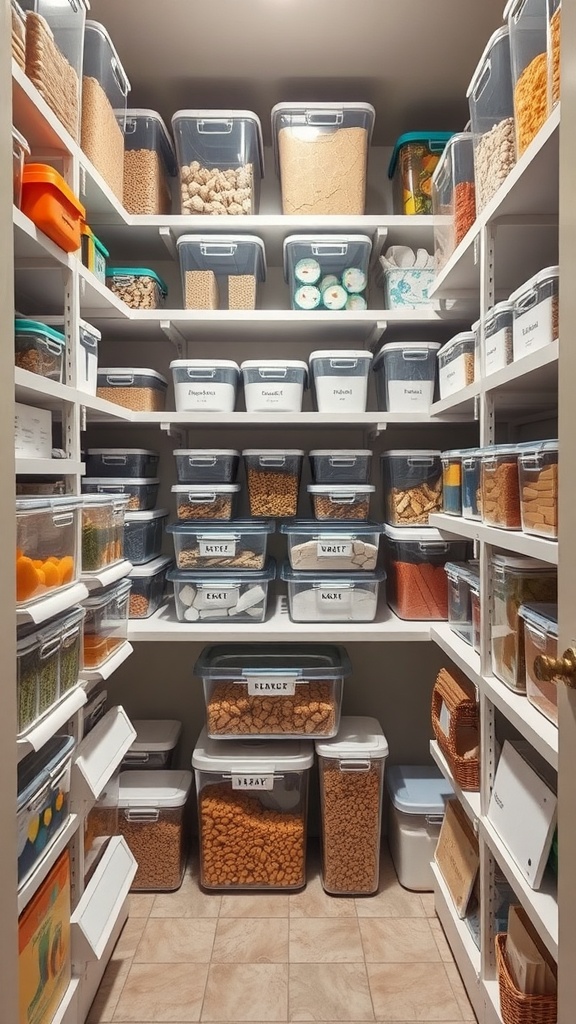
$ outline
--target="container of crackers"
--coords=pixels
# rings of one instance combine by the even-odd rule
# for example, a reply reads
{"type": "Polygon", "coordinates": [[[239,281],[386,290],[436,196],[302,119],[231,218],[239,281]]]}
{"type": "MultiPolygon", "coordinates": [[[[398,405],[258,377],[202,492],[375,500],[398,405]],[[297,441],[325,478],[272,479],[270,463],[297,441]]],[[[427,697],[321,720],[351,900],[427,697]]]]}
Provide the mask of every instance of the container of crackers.
{"type": "Polygon", "coordinates": [[[394,450],[382,453],[381,460],[384,494],[385,521],[389,526],[406,527],[428,525],[430,514],[442,511],[442,465],[440,452],[433,450],[394,450]]]}

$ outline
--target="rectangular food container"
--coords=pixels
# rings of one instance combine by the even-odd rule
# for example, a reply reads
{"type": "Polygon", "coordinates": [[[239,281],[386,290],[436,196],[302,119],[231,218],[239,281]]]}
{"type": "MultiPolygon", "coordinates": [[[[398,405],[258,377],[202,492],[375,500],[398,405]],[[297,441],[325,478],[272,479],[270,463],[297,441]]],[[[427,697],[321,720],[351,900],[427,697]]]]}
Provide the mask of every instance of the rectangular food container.
{"type": "Polygon", "coordinates": [[[155,613],[163,602],[168,568],[173,564],[170,557],[159,557],[140,566],[134,567],[128,577],[132,585],[129,603],[128,618],[133,619],[148,618],[155,613]]]}
{"type": "Polygon", "coordinates": [[[106,284],[106,265],[110,255],[109,252],[87,224],[83,223],[81,226],[81,238],[82,262],[95,276],[101,283],[106,284]]]}
{"type": "Polygon", "coordinates": [[[171,489],[176,496],[176,512],[179,520],[230,520],[235,517],[239,493],[241,489],[241,484],[230,484],[190,485],[182,484],[173,485],[171,489]]]}
{"type": "Polygon", "coordinates": [[[83,151],[102,176],[119,201],[123,202],[124,155],[124,124],[126,115],[127,97],[131,87],[110,36],[102,24],[87,20],[84,43],[82,98],[82,114],[81,147],[83,151]]]}
{"type": "Polygon", "coordinates": [[[84,827],[84,855],[100,850],[108,838],[119,834],[118,824],[119,820],[118,809],[120,772],[118,768],[110,778],[86,817],[84,827]]]}
{"type": "Polygon", "coordinates": [[[173,537],[176,565],[180,569],[216,569],[220,570],[225,568],[262,570],[265,564],[269,536],[274,533],[275,525],[273,520],[252,521],[235,519],[232,523],[224,526],[212,520],[192,523],[180,522],[168,525],[166,529],[173,537]]]}
{"type": "Polygon", "coordinates": [[[100,590],[83,602],[85,610],[83,651],[84,655],[84,668],[90,670],[98,669],[127,640],[127,629],[129,602],[131,583],[129,579],[123,579],[118,582],[100,590]]]}
{"type": "Polygon", "coordinates": [[[514,303],[509,301],[498,303],[488,311],[484,319],[484,374],[487,376],[503,368],[512,363],[514,357],[513,342],[514,303]]]}
{"type": "Polygon", "coordinates": [[[518,457],[518,465],[522,530],[527,533],[554,539],[558,537],[558,440],[552,440],[524,446],[518,457]]]}
{"type": "Polygon", "coordinates": [[[469,132],[453,134],[448,141],[433,173],[431,187],[432,209],[434,217],[434,245],[436,270],[440,271],[475,222],[476,214],[473,135],[469,132]]]}
{"type": "Polygon", "coordinates": [[[129,307],[135,309],[159,309],[164,307],[168,293],[168,287],[155,271],[148,268],[136,267],[107,267],[106,272],[106,283],[112,292],[129,307]]]}
{"type": "Polygon", "coordinates": [[[368,519],[369,514],[371,495],[375,492],[375,486],[366,484],[352,485],[333,485],[311,484],[306,488],[310,495],[316,520],[348,520],[363,521],[368,519]]]}
{"type": "Polygon", "coordinates": [[[155,558],[161,553],[163,532],[164,526],[169,515],[168,509],[155,509],[147,512],[127,512],[125,516],[124,537],[124,556],[134,565],[144,564],[155,558]]]}
{"type": "Polygon", "coordinates": [[[393,765],[387,769],[386,778],[389,797],[388,836],[392,860],[401,885],[408,889],[416,891],[432,891],[434,887],[434,878],[430,864],[433,861],[447,802],[454,794],[450,784],[435,766],[417,766],[393,765]]]}
{"type": "Polygon", "coordinates": [[[557,605],[550,603],[521,604],[518,613],[523,622],[524,638],[526,693],[529,701],[547,718],[555,724],[558,725],[558,677],[546,682],[539,678],[536,669],[535,662],[537,658],[542,656],[554,659],[558,657],[558,614],[557,605]]]}
{"type": "Polygon", "coordinates": [[[410,132],[402,135],[396,140],[388,168],[388,178],[392,181],[394,213],[404,215],[432,214],[432,176],[447,143],[453,133],[449,132],[410,132]]]}
{"type": "Polygon", "coordinates": [[[51,622],[34,629],[26,628],[19,630],[17,644],[17,693],[18,735],[24,734],[52,708],[57,702],[77,685],[81,663],[83,610],[76,605],[66,614],[51,622]]]}
{"type": "MultiPolygon", "coordinates": [[[[75,345],[76,353],[76,389],[92,395],[96,395],[97,384],[98,351],[101,340],[101,333],[89,323],[81,319],[78,322],[79,327],[75,345]]],[[[51,315],[43,317],[43,324],[52,327],[64,337],[66,333],[65,326],[61,317],[51,315]]]]}
{"type": "Polygon", "coordinates": [[[462,512],[462,450],[446,451],[441,454],[442,470],[442,511],[447,514],[460,516],[462,512]]]}
{"type": "Polygon", "coordinates": [[[22,194],[22,184],[24,165],[26,156],[30,157],[30,148],[25,138],[12,125],[12,143],[13,165],[13,203],[19,209],[21,208],[22,194]]]}
{"type": "Polygon", "coordinates": [[[173,452],[176,463],[176,471],[178,483],[182,484],[235,483],[240,462],[240,452],[236,450],[214,449],[178,449],[173,452]]]}
{"type": "Polygon", "coordinates": [[[56,735],[49,739],[40,751],[31,753],[19,763],[17,788],[18,880],[19,887],[28,878],[38,863],[47,853],[55,837],[68,818],[72,754],[75,746],[75,740],[72,736],[56,735]]]}
{"type": "Polygon", "coordinates": [[[138,870],[132,884],[132,891],[170,892],[179,889],[184,876],[188,846],[186,823],[186,806],[192,784],[192,772],[176,770],[141,771],[122,771],[120,775],[119,810],[119,830],[129,847],[138,864],[138,870]]]}
{"type": "Polygon", "coordinates": [[[292,235],[286,238],[283,244],[284,275],[289,285],[292,309],[313,310],[363,310],[367,308],[367,292],[369,265],[372,246],[371,239],[367,235],[351,234],[347,235],[292,235]]]}
{"type": "Polygon", "coordinates": [[[120,126],[123,130],[124,142],[123,185],[123,205],[127,212],[134,215],[169,215],[172,211],[172,197],[171,180],[177,173],[176,160],[172,140],[160,115],[153,110],[132,108],[120,115],[120,126]]]}
{"type": "Polygon", "coordinates": [[[174,584],[175,607],[178,621],[201,624],[208,620],[215,622],[255,623],[265,621],[268,598],[269,582],[276,578],[276,566],[273,559],[268,559],[263,570],[220,569],[197,570],[170,570],[166,578],[174,584]]]}
{"type": "Polygon", "coordinates": [[[79,249],[81,244],[81,225],[85,219],[86,211],[60,174],[49,165],[40,163],[27,163],[24,167],[22,177],[22,193],[21,208],[23,213],[46,235],[58,246],[66,252],[71,253],[79,249]]]}
{"type": "Polygon", "coordinates": [[[329,522],[320,526],[315,520],[295,520],[280,525],[280,533],[287,535],[287,547],[290,566],[293,570],[326,572],[331,573],[335,571],[345,572],[372,571],[376,568],[380,535],[383,529],[380,525],[372,522],[358,523],[351,526],[343,526],[339,523],[329,522]]]}
{"type": "Polygon", "coordinates": [[[476,195],[476,204],[478,214],[493,197],[516,162],[515,126],[509,31],[507,25],[496,30],[490,38],[476,68],[467,91],[474,148],[476,195]]]}
{"type": "Polygon", "coordinates": [[[240,374],[240,369],[234,361],[222,359],[178,359],[170,363],[173,379],[176,411],[233,412],[235,407],[240,374]]]}
{"type": "Polygon", "coordinates": [[[427,342],[417,343],[392,342],[384,345],[375,358],[373,367],[376,377],[376,388],[378,408],[383,411],[396,412],[428,412],[434,398],[437,375],[437,353],[440,348],[440,343],[427,342]]]}
{"type": "Polygon", "coordinates": [[[88,477],[155,478],[158,472],[159,456],[158,451],[138,448],[91,448],[86,450],[86,472],[88,477]]]}
{"type": "Polygon", "coordinates": [[[155,507],[160,482],[159,478],[118,477],[114,478],[110,477],[95,478],[83,477],[81,484],[83,493],[89,494],[112,495],[125,495],[129,498],[126,508],[126,512],[141,511],[149,511],[155,507]]]}
{"type": "Polygon", "coordinates": [[[250,512],[252,516],[294,517],[297,513],[300,480],[305,451],[293,449],[245,449],[242,453],[246,469],[250,512]]]}
{"type": "Polygon", "coordinates": [[[66,349],[66,339],[64,334],[38,321],[21,319],[16,319],[14,328],[15,338],[15,365],[21,368],[63,384],[63,375],[66,349]]]}
{"type": "Polygon", "coordinates": [[[164,411],[166,399],[167,383],[166,379],[153,369],[128,367],[99,367],[97,375],[97,396],[104,399],[137,412],[164,411]]]}
{"type": "Polygon", "coordinates": [[[548,86],[547,15],[546,4],[539,0],[507,0],[503,18],[509,22],[512,80],[514,91],[514,104],[517,154],[519,158],[545,122],[548,114],[548,86]]]}
{"type": "Polygon", "coordinates": [[[537,602],[557,602],[557,570],[546,563],[533,559],[501,554],[494,554],[491,563],[492,589],[491,621],[490,625],[492,673],[509,687],[518,692],[525,692],[526,686],[523,637],[520,628],[518,610],[522,604],[537,602]]]}
{"type": "Polygon", "coordinates": [[[313,571],[300,571],[292,569],[286,561],[281,567],[281,579],[287,582],[288,604],[291,621],[297,622],[370,622],[375,620],[377,610],[379,586],[386,577],[384,570],[363,571],[326,571],[325,569],[313,571]]]}
{"type": "Polygon", "coordinates": [[[318,763],[321,806],[322,866],[322,884],[325,891],[333,895],[368,895],[377,892],[379,879],[382,806],[385,764],[388,753],[388,745],[378,720],[366,717],[342,717],[337,736],[329,740],[316,740],[315,747],[318,763]]]}
{"type": "Polygon", "coordinates": [[[26,12],[26,50],[25,69],[27,75],[60,122],[73,138],[75,142],[79,142],[81,81],[86,12],[89,7],[87,0],[72,3],[59,0],[20,0],[20,5],[26,12]]]}
{"type": "Polygon", "coordinates": [[[82,574],[94,574],[106,567],[122,560],[124,556],[124,519],[129,500],[127,495],[111,496],[91,493],[82,496],[82,574]]]}
{"type": "Polygon", "coordinates": [[[210,310],[226,309],[233,310],[253,310],[257,308],[259,285],[266,280],[266,262],[264,242],[254,235],[224,235],[185,235],[176,240],[182,281],[183,304],[185,309],[210,310]]]}
{"type": "Polygon", "coordinates": [[[481,520],[481,472],[482,448],[461,450],[462,464],[462,488],[461,493],[462,515],[464,519],[481,520]]]}
{"type": "Polygon", "coordinates": [[[309,770],[313,763],[313,744],[306,741],[271,741],[254,746],[250,741],[234,740],[225,745],[208,737],[204,728],[192,755],[198,803],[200,862],[200,885],[207,890],[275,889],[292,890],[302,888],[306,881],[306,831],[309,770]]]}
{"type": "Polygon", "coordinates": [[[313,481],[319,484],[369,484],[372,462],[372,450],[348,449],[333,450],[323,449],[316,449],[309,452],[310,465],[313,481]]]}
{"type": "Polygon", "coordinates": [[[385,522],[393,526],[403,527],[427,525],[431,513],[440,512],[442,505],[442,471],[441,452],[434,450],[391,450],[381,454],[381,466],[383,478],[385,522]]]}
{"type": "Polygon", "coordinates": [[[366,412],[368,393],[368,379],[373,356],[369,352],[353,350],[325,350],[312,352],[309,358],[310,373],[317,410],[321,412],[335,413],[366,412]]]}
{"type": "Polygon", "coordinates": [[[435,308],[437,302],[429,298],[429,294],[435,282],[436,273],[435,269],[410,267],[406,268],[390,267],[383,270],[384,309],[415,309],[423,307],[435,308]]]}
{"type": "Polygon", "coordinates": [[[541,271],[510,295],[510,302],[514,302],[513,339],[513,355],[515,361],[559,339],[559,266],[552,266],[541,271]]]}
{"type": "Polygon", "coordinates": [[[242,362],[240,368],[242,375],[246,408],[247,412],[301,412],[303,393],[308,384],[308,369],[306,363],[298,360],[267,360],[255,359],[242,362]]]}
{"type": "Polygon", "coordinates": [[[121,767],[126,770],[172,769],[182,731],[182,722],[175,720],[146,719],[148,720],[132,720],[132,725],[136,732],[136,738],[125,755],[121,767]]]}
{"type": "Polygon", "coordinates": [[[445,568],[446,563],[452,561],[466,561],[471,546],[464,540],[447,541],[435,528],[398,528],[386,525],[384,529],[387,582],[387,598],[389,606],[403,620],[448,620],[448,584],[445,568]]]}
{"type": "Polygon", "coordinates": [[[479,587],[479,568],[477,562],[454,563],[450,562],[444,566],[448,580],[448,619],[451,630],[472,646],[472,613],[471,590],[473,585],[479,587]]]}
{"type": "Polygon", "coordinates": [[[78,545],[81,500],[67,496],[50,498],[16,499],[16,573],[17,605],[21,607],[76,582],[80,572],[78,545]]]}
{"type": "Polygon", "coordinates": [[[481,499],[482,521],[487,525],[516,530],[521,528],[520,501],[518,471],[518,456],[521,450],[520,445],[498,445],[483,449],[481,460],[481,499]]]}
{"type": "Polygon", "coordinates": [[[282,213],[296,215],[322,215],[327,214],[364,215],[368,154],[375,118],[375,110],[369,103],[292,103],[282,102],[272,109],[272,136],[276,172],[280,179],[282,198],[282,213]]]}
{"type": "Polygon", "coordinates": [[[474,332],[461,332],[440,348],[437,354],[440,399],[446,398],[473,383],[475,378],[475,344],[476,340],[474,332]]]}
{"type": "Polygon", "coordinates": [[[105,714],[107,709],[108,693],[106,690],[100,690],[97,686],[94,695],[91,694],[87,702],[82,709],[83,725],[82,737],[85,738],[105,714]]]}
{"type": "Polygon", "coordinates": [[[11,0],[11,48],[12,56],[22,70],[25,70],[26,60],[26,26],[25,15],[20,5],[15,0],[11,0]]]}

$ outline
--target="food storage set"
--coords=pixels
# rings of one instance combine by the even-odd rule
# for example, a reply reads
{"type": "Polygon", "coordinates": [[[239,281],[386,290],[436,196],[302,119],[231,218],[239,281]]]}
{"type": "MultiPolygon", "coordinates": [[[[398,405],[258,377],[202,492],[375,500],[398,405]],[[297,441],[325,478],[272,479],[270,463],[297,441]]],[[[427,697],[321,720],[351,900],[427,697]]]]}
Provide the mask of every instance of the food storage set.
{"type": "Polygon", "coordinates": [[[440,271],[472,226],[476,217],[476,198],[475,193],[473,136],[471,132],[454,134],[447,143],[432,176],[432,211],[434,215],[434,240],[436,269],[440,271]]]}
{"type": "Polygon", "coordinates": [[[82,661],[83,628],[84,610],[78,606],[74,606],[66,612],[38,626],[19,627],[16,646],[17,710],[18,736],[25,734],[50,712],[54,707],[78,685],[82,661]]]}
{"type": "Polygon", "coordinates": [[[85,610],[83,648],[83,668],[89,672],[99,669],[110,658],[115,655],[127,639],[128,618],[131,583],[129,579],[124,578],[98,590],[82,603],[85,610]]]}
{"type": "Polygon", "coordinates": [[[534,603],[555,603],[557,599],[557,569],[544,562],[534,559],[502,554],[494,554],[491,561],[492,598],[490,628],[492,670],[494,675],[517,693],[526,693],[526,680],[523,620],[519,613],[520,605],[534,603]]]}

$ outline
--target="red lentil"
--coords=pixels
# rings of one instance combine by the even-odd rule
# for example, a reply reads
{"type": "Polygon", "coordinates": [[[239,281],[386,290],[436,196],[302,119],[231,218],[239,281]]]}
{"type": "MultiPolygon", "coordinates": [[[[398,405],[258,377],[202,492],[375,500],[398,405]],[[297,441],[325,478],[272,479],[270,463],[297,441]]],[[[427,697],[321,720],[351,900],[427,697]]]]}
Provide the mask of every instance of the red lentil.
{"type": "Polygon", "coordinates": [[[460,182],[455,185],[454,194],[455,222],[455,246],[458,246],[473,224],[476,217],[476,210],[475,187],[474,182],[460,182]]]}
{"type": "Polygon", "coordinates": [[[392,561],[390,567],[390,590],[394,608],[400,618],[429,620],[448,619],[448,589],[446,573],[443,566],[426,563],[415,564],[401,561],[392,561]]]}

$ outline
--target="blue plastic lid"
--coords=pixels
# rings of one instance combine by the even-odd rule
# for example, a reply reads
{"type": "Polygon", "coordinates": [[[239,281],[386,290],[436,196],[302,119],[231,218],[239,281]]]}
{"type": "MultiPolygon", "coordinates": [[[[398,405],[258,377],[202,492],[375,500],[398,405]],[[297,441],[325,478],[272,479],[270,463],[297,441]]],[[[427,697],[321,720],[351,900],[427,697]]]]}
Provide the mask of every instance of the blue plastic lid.
{"type": "Polygon", "coordinates": [[[18,764],[17,785],[18,796],[17,801],[17,810],[21,809],[38,791],[44,787],[51,777],[63,766],[75,747],[75,741],[73,737],[66,735],[55,735],[39,751],[31,754],[18,764]]]}
{"type": "Polygon", "coordinates": [[[106,270],[106,278],[127,277],[150,277],[157,283],[164,297],[168,294],[168,288],[164,281],[159,276],[156,272],[149,268],[135,267],[108,267],[106,270]]]}
{"type": "Polygon", "coordinates": [[[442,775],[439,769],[434,766],[408,766],[396,765],[387,768],[386,775],[388,791],[394,807],[402,812],[411,814],[444,815],[447,800],[454,796],[454,792],[450,784],[442,775]]]}
{"type": "Polygon", "coordinates": [[[452,132],[437,132],[411,132],[403,134],[396,140],[388,168],[388,177],[392,179],[395,171],[400,149],[405,146],[411,143],[423,143],[427,145],[431,151],[441,153],[449,139],[456,133],[452,132]]]}
{"type": "Polygon", "coordinates": [[[17,318],[15,321],[15,333],[20,334],[31,333],[40,334],[65,347],[66,341],[64,334],[40,322],[24,319],[17,318]]]}

